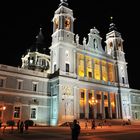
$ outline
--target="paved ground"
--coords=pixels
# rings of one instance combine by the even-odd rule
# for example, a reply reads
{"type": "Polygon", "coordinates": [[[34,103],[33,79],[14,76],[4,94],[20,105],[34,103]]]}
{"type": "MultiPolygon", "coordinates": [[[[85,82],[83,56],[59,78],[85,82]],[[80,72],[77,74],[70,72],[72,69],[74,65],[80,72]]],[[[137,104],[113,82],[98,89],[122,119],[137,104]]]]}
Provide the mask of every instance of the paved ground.
{"type": "MultiPolygon", "coordinates": [[[[95,130],[91,130],[91,128],[85,129],[84,124],[85,123],[81,122],[81,133],[79,137],[79,140],[119,140],[125,140],[123,139],[130,140],[139,140],[140,132],[140,123],[136,122],[131,125],[122,126],[117,123],[116,124],[118,125],[106,126],[102,126],[104,127],[98,126],[95,130]]],[[[0,140],[57,140],[70,140],[71,138],[71,132],[69,127],[30,127],[28,132],[23,131],[25,132],[22,134],[18,133],[16,129],[16,127],[14,127],[14,129],[13,133],[11,133],[11,129],[8,127],[7,127],[4,134],[2,133],[2,129],[0,135],[0,140]]]]}

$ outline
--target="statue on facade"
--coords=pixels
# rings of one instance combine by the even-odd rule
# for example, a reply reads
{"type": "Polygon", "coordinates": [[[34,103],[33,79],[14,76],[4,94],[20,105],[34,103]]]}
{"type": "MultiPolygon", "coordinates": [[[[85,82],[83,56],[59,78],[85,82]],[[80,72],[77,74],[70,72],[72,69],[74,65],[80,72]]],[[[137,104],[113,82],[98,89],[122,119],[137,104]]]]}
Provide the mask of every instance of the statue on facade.
{"type": "Polygon", "coordinates": [[[79,36],[80,35],[76,34],[76,43],[78,46],[79,42],[79,36]]]}
{"type": "Polygon", "coordinates": [[[85,47],[86,43],[86,38],[84,36],[83,40],[83,44],[85,47]]]}

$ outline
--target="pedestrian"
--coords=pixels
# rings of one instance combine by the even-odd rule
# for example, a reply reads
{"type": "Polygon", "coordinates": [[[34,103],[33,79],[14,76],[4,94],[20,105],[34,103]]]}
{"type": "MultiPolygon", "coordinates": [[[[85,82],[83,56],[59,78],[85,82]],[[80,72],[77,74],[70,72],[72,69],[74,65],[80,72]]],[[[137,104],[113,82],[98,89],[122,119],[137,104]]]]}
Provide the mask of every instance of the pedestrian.
{"type": "Polygon", "coordinates": [[[4,125],[3,128],[3,132],[1,133],[5,134],[6,125],[4,125]]]}
{"type": "Polygon", "coordinates": [[[123,119],[122,125],[125,126],[126,124],[126,123],[123,119]]]}
{"type": "Polygon", "coordinates": [[[20,131],[20,120],[18,120],[17,125],[17,129],[19,133],[20,131]]]}
{"type": "Polygon", "coordinates": [[[29,123],[29,121],[26,121],[24,122],[25,126],[25,130],[28,131],[29,123]]]}
{"type": "Polygon", "coordinates": [[[1,119],[0,122],[0,130],[1,132],[2,123],[1,119]]]}
{"type": "Polygon", "coordinates": [[[91,129],[95,129],[96,125],[95,124],[95,119],[93,119],[91,125],[91,129]]]}
{"type": "Polygon", "coordinates": [[[131,121],[132,120],[128,119],[128,124],[131,125],[131,121]]]}
{"type": "Polygon", "coordinates": [[[24,124],[23,121],[21,121],[20,126],[20,133],[23,133],[24,128],[24,124]]]}
{"type": "Polygon", "coordinates": [[[80,130],[81,128],[76,119],[75,118],[71,126],[71,128],[72,140],[78,140],[79,134],[80,134],[80,130]]]}
{"type": "Polygon", "coordinates": [[[85,121],[85,129],[88,129],[88,121],[85,121]]]}

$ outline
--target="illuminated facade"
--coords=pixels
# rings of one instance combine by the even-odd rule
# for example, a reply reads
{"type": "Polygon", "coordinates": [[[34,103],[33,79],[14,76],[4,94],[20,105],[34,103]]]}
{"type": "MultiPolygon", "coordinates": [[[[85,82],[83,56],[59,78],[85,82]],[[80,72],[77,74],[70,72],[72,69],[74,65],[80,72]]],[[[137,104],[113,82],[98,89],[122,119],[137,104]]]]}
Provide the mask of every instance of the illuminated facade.
{"type": "MultiPolygon", "coordinates": [[[[21,68],[16,68],[8,66],[2,65],[0,67],[0,105],[3,106],[5,105],[8,109],[1,111],[0,116],[5,121],[11,119],[17,120],[20,119],[24,120],[26,119],[30,119],[34,120],[36,124],[53,125],[57,125],[67,121],[71,121],[75,118],[79,119],[88,118],[94,118],[101,119],[99,118],[128,119],[140,119],[140,109],[139,105],[140,91],[129,88],[127,69],[127,63],[125,60],[125,54],[123,50],[123,40],[120,33],[116,29],[113,23],[110,24],[109,32],[106,35],[106,41],[105,51],[102,47],[102,39],[100,36],[99,31],[95,28],[90,30],[87,39],[83,37],[83,44],[79,44],[79,36],[74,34],[73,30],[74,26],[74,22],[73,11],[68,6],[67,1],[62,1],[54,14],[53,20],[53,26],[52,43],[50,47],[50,56],[43,53],[39,53],[38,50],[30,50],[26,55],[22,57],[22,64],[21,68]],[[98,101],[96,103],[92,103],[93,98],[98,101]],[[3,118],[4,114],[7,114],[7,118],[3,118]]],[[[43,36],[41,31],[41,29],[35,46],[39,47],[43,44],[42,41],[43,36]]]]}

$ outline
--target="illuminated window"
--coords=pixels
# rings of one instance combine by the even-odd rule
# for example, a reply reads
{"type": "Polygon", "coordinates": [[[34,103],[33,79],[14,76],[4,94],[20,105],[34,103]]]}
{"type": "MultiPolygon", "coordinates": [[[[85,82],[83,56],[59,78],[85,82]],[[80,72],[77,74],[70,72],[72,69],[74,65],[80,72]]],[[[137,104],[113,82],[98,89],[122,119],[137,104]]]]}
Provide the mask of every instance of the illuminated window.
{"type": "Polygon", "coordinates": [[[35,107],[31,107],[30,112],[30,118],[33,119],[37,119],[37,108],[35,107]]]}
{"type": "Polygon", "coordinates": [[[108,66],[108,80],[112,82],[113,80],[114,82],[114,75],[113,64],[109,63],[108,66]]]}
{"type": "Polygon", "coordinates": [[[87,77],[92,78],[92,59],[90,57],[86,57],[86,67],[87,77]]]}
{"type": "Polygon", "coordinates": [[[96,59],[94,59],[94,76],[96,80],[100,80],[100,60],[96,59]]]}
{"type": "Polygon", "coordinates": [[[81,92],[81,98],[84,99],[84,92],[81,92]]]}
{"type": "Polygon", "coordinates": [[[14,107],[14,118],[20,118],[20,107],[14,107]]]}
{"type": "Polygon", "coordinates": [[[54,19],[54,22],[55,30],[58,29],[59,23],[59,18],[58,17],[54,19]]]}
{"type": "Polygon", "coordinates": [[[85,90],[81,89],[80,92],[80,118],[83,118],[85,115],[85,108],[86,110],[85,106],[86,100],[85,93],[86,95],[85,90]]]}
{"type": "Polygon", "coordinates": [[[107,81],[107,73],[106,62],[104,61],[102,61],[102,79],[103,81],[107,81]]]}
{"type": "Polygon", "coordinates": [[[78,54],[78,74],[79,76],[84,77],[84,55],[80,54],[78,54]]]}

